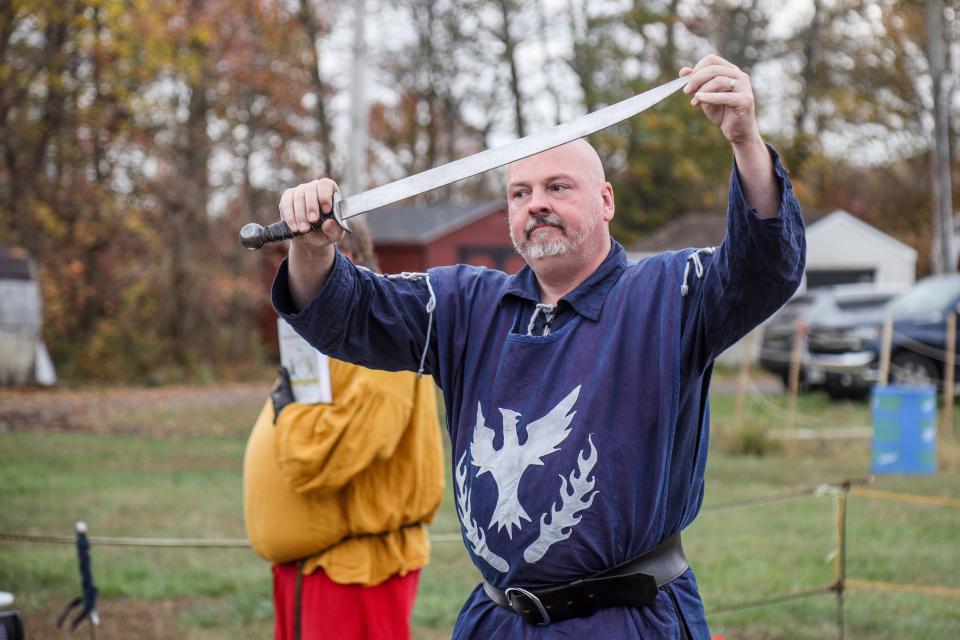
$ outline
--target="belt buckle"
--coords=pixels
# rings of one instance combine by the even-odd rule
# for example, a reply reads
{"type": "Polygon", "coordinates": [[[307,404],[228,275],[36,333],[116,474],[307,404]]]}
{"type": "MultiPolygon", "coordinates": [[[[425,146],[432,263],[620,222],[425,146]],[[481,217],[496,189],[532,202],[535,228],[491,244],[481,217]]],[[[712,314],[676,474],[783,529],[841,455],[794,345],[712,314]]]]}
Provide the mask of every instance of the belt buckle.
{"type": "Polygon", "coordinates": [[[504,591],[507,601],[513,611],[527,620],[526,614],[519,610],[514,604],[514,594],[518,595],[532,602],[541,618],[541,621],[536,623],[539,626],[548,626],[551,622],[550,618],[539,598],[533,593],[525,589],[516,587],[507,587],[504,591]]]}

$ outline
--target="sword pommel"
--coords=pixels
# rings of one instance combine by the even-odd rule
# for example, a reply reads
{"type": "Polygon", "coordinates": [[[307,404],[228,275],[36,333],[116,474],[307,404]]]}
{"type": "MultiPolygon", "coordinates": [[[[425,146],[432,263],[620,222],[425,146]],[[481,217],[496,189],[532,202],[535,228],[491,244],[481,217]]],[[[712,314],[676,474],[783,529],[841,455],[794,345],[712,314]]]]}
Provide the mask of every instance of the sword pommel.
{"type": "Polygon", "coordinates": [[[262,247],[265,242],[263,238],[264,227],[256,223],[248,223],[242,227],[239,234],[241,243],[244,247],[250,250],[256,250],[262,247]]]}

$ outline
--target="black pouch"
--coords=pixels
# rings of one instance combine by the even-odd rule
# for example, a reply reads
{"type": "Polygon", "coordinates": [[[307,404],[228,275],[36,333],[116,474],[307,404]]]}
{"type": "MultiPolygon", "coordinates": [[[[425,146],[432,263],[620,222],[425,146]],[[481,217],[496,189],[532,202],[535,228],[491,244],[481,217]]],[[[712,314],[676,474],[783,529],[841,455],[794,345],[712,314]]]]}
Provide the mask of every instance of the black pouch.
{"type": "Polygon", "coordinates": [[[283,408],[289,404],[295,401],[292,391],[292,387],[289,373],[287,369],[281,366],[278,371],[279,380],[271,392],[274,409],[274,424],[275,424],[283,408]]]}
{"type": "Polygon", "coordinates": [[[0,610],[0,640],[24,640],[25,636],[22,621],[17,610],[0,610]]]}

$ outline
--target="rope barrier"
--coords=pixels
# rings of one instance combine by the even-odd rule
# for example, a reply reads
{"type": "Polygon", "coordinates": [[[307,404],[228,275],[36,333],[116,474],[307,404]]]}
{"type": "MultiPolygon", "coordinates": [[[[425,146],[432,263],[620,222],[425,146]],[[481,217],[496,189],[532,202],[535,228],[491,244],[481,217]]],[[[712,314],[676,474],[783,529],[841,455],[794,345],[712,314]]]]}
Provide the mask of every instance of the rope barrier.
{"type": "Polygon", "coordinates": [[[893,335],[893,343],[924,356],[945,364],[948,355],[945,349],[939,349],[916,340],[908,336],[894,330],[893,335]]]}
{"type": "Polygon", "coordinates": [[[856,488],[852,488],[850,492],[853,495],[871,498],[926,504],[941,506],[960,507],[960,499],[946,498],[935,496],[931,496],[893,492],[869,489],[856,488]]]}
{"type": "Polygon", "coordinates": [[[945,587],[883,582],[879,581],[869,581],[852,578],[848,578],[845,582],[845,586],[849,587],[892,592],[906,592],[917,593],[925,595],[956,597],[960,598],[960,589],[945,587]]]}
{"type": "MultiPolygon", "coordinates": [[[[892,343],[898,346],[944,364],[947,358],[947,351],[918,341],[911,337],[896,331],[892,333],[892,343]]],[[[783,364],[790,364],[791,360],[791,349],[780,349],[775,352],[768,348],[765,352],[765,359],[783,364]]],[[[817,364],[801,357],[800,365],[809,364],[817,364]]]]}
{"type": "Polygon", "coordinates": [[[441,534],[431,535],[430,538],[431,543],[439,542],[443,543],[450,542],[462,542],[463,538],[461,534],[457,533],[452,533],[448,534],[441,534]]]}
{"type": "MultiPolygon", "coordinates": [[[[88,539],[91,545],[104,546],[151,547],[184,548],[237,548],[248,549],[250,545],[248,540],[242,539],[166,539],[122,537],[106,537],[90,536],[88,539]]],[[[0,541],[63,544],[75,544],[75,538],[68,536],[15,533],[0,533],[0,541]]],[[[430,539],[432,543],[458,542],[462,540],[460,534],[434,534],[430,539]]]]}
{"type": "Polygon", "coordinates": [[[712,514],[738,510],[763,505],[793,500],[816,495],[823,485],[820,487],[806,488],[782,494],[768,496],[752,499],[746,499],[702,508],[699,514],[712,514]]]}
{"type": "MultiPolygon", "coordinates": [[[[764,393],[755,380],[751,377],[748,381],[750,388],[748,396],[751,401],[755,401],[760,406],[765,408],[770,413],[776,417],[784,418],[788,416],[788,410],[780,406],[779,402],[772,400],[770,394],[764,393]]],[[[796,418],[805,425],[818,423],[823,419],[819,416],[798,411],[796,411],[796,418]]]]}
{"type": "MultiPolygon", "coordinates": [[[[789,410],[783,406],[769,394],[765,393],[751,376],[747,381],[748,387],[747,400],[768,413],[771,417],[785,421],[789,416],[789,410]]],[[[797,410],[795,416],[801,427],[809,427],[820,424],[822,417],[797,410]]],[[[872,433],[872,426],[864,425],[860,427],[850,427],[845,436],[854,438],[865,437],[867,432],[872,433]]],[[[814,433],[820,437],[837,438],[841,437],[841,433],[837,430],[830,431],[823,428],[816,428],[814,433]]],[[[929,382],[937,387],[938,393],[947,391],[943,382],[939,380],[929,382]]],[[[784,427],[769,431],[774,437],[787,431],[784,427]]],[[[897,365],[891,364],[892,370],[901,370],[897,365]]],[[[795,428],[794,432],[800,430],[795,428]]]]}
{"type": "MultiPolygon", "coordinates": [[[[837,600],[837,622],[840,638],[844,638],[844,592],[848,587],[861,589],[890,592],[913,593],[923,595],[960,598],[960,588],[863,580],[846,576],[846,527],[847,498],[851,495],[869,498],[951,507],[960,507],[960,500],[949,498],[861,488],[853,485],[871,483],[872,477],[855,481],[849,480],[839,484],[821,485],[813,491],[812,495],[823,495],[828,493],[836,497],[835,514],[837,530],[837,547],[833,555],[834,567],[834,583],[829,586],[712,608],[708,610],[709,615],[721,614],[751,608],[776,605],[784,602],[831,593],[835,593],[837,600]]],[[[751,501],[744,501],[717,506],[716,510],[761,504],[784,499],[790,499],[811,495],[810,488],[751,501]]]]}
{"type": "MultiPolygon", "coordinates": [[[[832,495],[836,498],[837,547],[834,553],[834,581],[831,585],[744,602],[734,603],[708,609],[710,615],[720,614],[752,608],[770,606],[800,599],[833,593],[837,596],[838,612],[838,627],[841,639],[844,634],[844,592],[847,587],[877,591],[914,593],[922,595],[960,598],[960,588],[862,580],[846,577],[846,502],[849,495],[878,499],[907,502],[946,507],[960,507],[960,499],[868,489],[860,486],[874,482],[874,478],[870,476],[796,489],[788,492],[729,502],[702,508],[701,513],[710,514],[736,510],[814,496],[832,495]]],[[[196,548],[249,548],[249,541],[241,539],[183,539],[104,537],[89,537],[90,545],[117,546],[196,548]]],[[[74,544],[74,537],[0,532],[0,541],[66,544],[74,544]]],[[[463,538],[457,533],[433,534],[429,539],[434,543],[459,542],[463,538]]]]}
{"type": "MultiPolygon", "coordinates": [[[[249,548],[249,542],[244,539],[168,539],[90,536],[88,539],[91,545],[106,546],[166,547],[189,548],[249,548]]],[[[0,533],[0,540],[41,543],[68,544],[74,544],[74,538],[68,536],[24,534],[20,533],[0,533]]]]}
{"type": "Polygon", "coordinates": [[[711,514],[735,510],[807,497],[824,495],[839,487],[869,484],[875,480],[871,475],[867,477],[848,479],[838,482],[824,483],[783,493],[764,496],[752,499],[738,500],[702,508],[699,514],[711,514]]]}
{"type": "MultiPolygon", "coordinates": [[[[249,540],[242,539],[150,538],[89,536],[90,545],[105,546],[153,547],[183,548],[250,548],[249,540]]],[[[783,493],[727,502],[702,508],[700,514],[713,514],[803,498],[822,495],[837,487],[870,484],[875,480],[871,477],[848,479],[839,482],[827,483],[806,487],[783,493]]],[[[74,544],[76,539],[72,536],[0,532],[0,541],[63,544],[74,544]]],[[[431,543],[462,542],[462,536],[458,533],[438,533],[430,536],[431,543]]],[[[884,495],[910,495],[908,494],[889,494],[889,492],[877,492],[884,495]]],[[[951,506],[960,505],[959,500],[950,502],[951,506]]],[[[932,500],[951,500],[931,497],[923,497],[932,500]]]]}
{"type": "Polygon", "coordinates": [[[914,384],[920,384],[934,386],[937,390],[938,393],[946,392],[947,390],[945,383],[939,379],[933,380],[927,379],[924,377],[920,379],[911,378],[912,374],[909,370],[892,362],[891,361],[890,368],[891,375],[895,372],[903,373],[908,380],[905,384],[909,385],[914,384]]]}
{"type": "MultiPolygon", "coordinates": [[[[913,353],[936,363],[942,370],[955,356],[946,349],[954,350],[949,341],[955,335],[948,320],[945,337],[946,347],[942,348],[925,343],[895,330],[895,324],[884,324],[881,353],[877,354],[880,360],[878,374],[884,385],[890,373],[896,373],[908,379],[912,379],[912,372],[889,360],[891,351],[895,345],[902,352],[913,353]]],[[[792,350],[781,349],[777,354],[768,348],[764,354],[764,359],[792,366],[811,366],[824,369],[828,372],[831,370],[828,364],[818,363],[815,359],[815,354],[800,355],[795,344],[792,350]]],[[[928,379],[915,381],[934,385],[939,392],[952,395],[953,389],[947,389],[947,383],[952,377],[945,376],[928,379]]],[[[798,328],[792,336],[795,343],[807,339],[808,326],[801,322],[798,328]]],[[[956,322],[956,315],[951,313],[952,322],[956,322]]],[[[791,394],[788,401],[793,402],[795,397],[791,394]]]]}
{"type": "Polygon", "coordinates": [[[835,593],[839,587],[835,584],[829,586],[820,588],[786,594],[769,598],[722,606],[709,609],[705,613],[711,615],[776,604],[793,600],[831,593],[835,593]]]}

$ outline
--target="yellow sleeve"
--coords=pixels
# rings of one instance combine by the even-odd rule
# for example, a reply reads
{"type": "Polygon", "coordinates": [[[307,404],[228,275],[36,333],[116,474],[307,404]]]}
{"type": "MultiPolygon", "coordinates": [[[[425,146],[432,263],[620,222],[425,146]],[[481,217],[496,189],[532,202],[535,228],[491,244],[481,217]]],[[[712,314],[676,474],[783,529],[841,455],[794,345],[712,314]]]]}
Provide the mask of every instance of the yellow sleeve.
{"type": "Polygon", "coordinates": [[[417,378],[400,374],[361,369],[349,378],[349,383],[335,391],[334,403],[330,405],[311,405],[292,403],[283,409],[275,425],[276,457],[281,471],[293,490],[298,493],[313,492],[324,494],[337,491],[376,460],[387,458],[392,455],[410,421],[415,391],[411,381],[417,378]]]}
{"type": "Polygon", "coordinates": [[[293,492],[276,461],[273,404],[268,399],[252,431],[244,455],[244,517],[247,534],[253,550],[265,560],[278,563],[290,562],[317,554],[349,536],[349,525],[345,518],[340,517],[336,495],[318,496],[293,492]]]}

